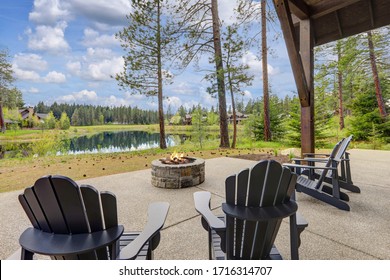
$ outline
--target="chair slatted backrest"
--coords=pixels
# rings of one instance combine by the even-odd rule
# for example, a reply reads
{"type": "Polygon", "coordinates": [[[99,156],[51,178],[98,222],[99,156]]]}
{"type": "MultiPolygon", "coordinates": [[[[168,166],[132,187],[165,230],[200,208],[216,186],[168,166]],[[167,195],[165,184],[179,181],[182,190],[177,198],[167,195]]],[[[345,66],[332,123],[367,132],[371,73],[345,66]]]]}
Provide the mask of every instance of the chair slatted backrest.
{"type": "MultiPolygon", "coordinates": [[[[341,149],[345,144],[347,140],[347,138],[343,138],[336,144],[331,153],[329,156],[328,160],[325,165],[325,167],[330,167],[332,166],[332,162],[336,157],[339,153],[341,149]]],[[[317,185],[318,187],[322,186],[322,184],[329,171],[328,169],[324,169],[321,173],[321,174],[318,180],[317,185]]]]}
{"type": "MultiPolygon", "coordinates": [[[[25,189],[24,193],[19,195],[19,200],[33,227],[46,232],[61,234],[70,234],[89,233],[99,231],[117,225],[117,212],[116,199],[114,195],[108,192],[99,193],[96,189],[91,186],[85,185],[79,187],[72,179],[62,176],[46,176],[37,180],[33,186],[25,189]]],[[[71,256],[56,256],[55,259],[108,259],[107,249],[103,248],[94,252],[71,256]]]]}
{"type": "MultiPolygon", "coordinates": [[[[291,195],[294,190],[297,176],[287,168],[281,166],[278,162],[271,160],[266,160],[258,163],[251,169],[245,169],[238,174],[228,177],[225,182],[226,194],[226,203],[231,205],[251,207],[265,207],[278,205],[289,201],[291,195]]],[[[226,249],[227,259],[264,259],[268,258],[281,223],[282,219],[278,219],[262,222],[249,221],[227,216],[226,221],[227,238],[226,239],[226,249]]]]}
{"type": "Polygon", "coordinates": [[[353,135],[351,135],[345,139],[340,146],[338,150],[336,155],[334,157],[335,160],[339,161],[343,158],[348,147],[352,139],[353,135]]]}

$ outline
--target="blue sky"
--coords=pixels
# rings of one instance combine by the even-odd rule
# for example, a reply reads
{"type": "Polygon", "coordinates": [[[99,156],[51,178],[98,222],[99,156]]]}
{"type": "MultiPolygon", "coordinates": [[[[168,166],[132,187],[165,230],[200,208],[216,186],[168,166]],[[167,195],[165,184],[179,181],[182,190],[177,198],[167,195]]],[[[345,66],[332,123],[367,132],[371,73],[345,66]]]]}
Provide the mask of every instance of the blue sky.
{"type": "MultiPolygon", "coordinates": [[[[54,102],[88,104],[110,106],[130,105],[146,109],[157,109],[157,99],[133,94],[119,90],[116,80],[110,77],[122,69],[124,53],[114,35],[126,25],[126,15],[131,11],[130,0],[1,0],[0,5],[0,49],[8,49],[15,76],[18,81],[14,84],[22,91],[25,104],[34,106],[40,101],[50,104],[54,102]]],[[[165,109],[170,103],[172,111],[180,106],[191,107],[199,103],[207,107],[216,106],[217,101],[206,94],[208,83],[202,80],[202,75],[191,67],[173,79],[173,84],[165,86],[164,93],[167,98],[164,102],[165,109]]],[[[269,40],[269,45],[276,55],[268,57],[270,81],[272,92],[280,96],[291,95],[296,89],[283,39],[281,35],[278,41],[269,40]]],[[[246,89],[245,100],[262,96],[261,63],[256,57],[254,49],[243,57],[256,75],[253,85],[246,89]]],[[[228,22],[234,7],[235,0],[219,0],[220,17],[228,22]]],[[[273,38],[272,30],[268,37],[273,38]]],[[[231,103],[228,97],[228,107],[231,103]]]]}

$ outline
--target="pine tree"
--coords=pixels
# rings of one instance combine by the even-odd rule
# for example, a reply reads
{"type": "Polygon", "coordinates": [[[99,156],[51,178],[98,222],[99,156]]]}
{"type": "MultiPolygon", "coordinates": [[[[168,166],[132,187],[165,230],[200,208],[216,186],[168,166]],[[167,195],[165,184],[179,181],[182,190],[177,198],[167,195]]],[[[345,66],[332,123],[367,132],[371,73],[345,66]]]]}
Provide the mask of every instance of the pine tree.
{"type": "Polygon", "coordinates": [[[216,82],[220,121],[220,147],[229,148],[229,138],[226,99],[225,70],[224,72],[221,36],[221,23],[219,17],[217,0],[185,0],[181,2],[181,8],[177,10],[180,17],[179,24],[181,32],[184,34],[185,42],[182,49],[175,56],[180,62],[182,68],[187,67],[191,62],[196,61],[204,54],[209,55],[209,59],[215,66],[214,70],[216,82]]]}
{"type": "Polygon", "coordinates": [[[123,71],[116,76],[119,86],[124,89],[130,89],[131,93],[135,93],[158,97],[158,104],[160,135],[160,148],[165,149],[166,145],[164,122],[163,101],[163,80],[171,78],[164,67],[169,66],[166,62],[168,54],[170,50],[173,36],[172,30],[169,24],[169,19],[163,17],[163,0],[132,0],[133,8],[132,12],[128,16],[128,26],[115,35],[121,42],[122,47],[127,53],[124,59],[125,62],[123,71]]]}

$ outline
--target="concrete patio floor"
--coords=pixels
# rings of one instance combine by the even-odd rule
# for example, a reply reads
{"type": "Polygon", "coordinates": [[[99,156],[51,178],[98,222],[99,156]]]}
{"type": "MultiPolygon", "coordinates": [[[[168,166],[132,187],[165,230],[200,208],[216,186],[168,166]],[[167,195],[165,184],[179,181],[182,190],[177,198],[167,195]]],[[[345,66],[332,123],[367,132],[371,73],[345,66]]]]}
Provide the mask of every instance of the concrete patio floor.
{"type": "MultiPolygon", "coordinates": [[[[361,188],[361,194],[349,193],[351,212],[343,211],[301,193],[297,193],[299,212],[308,220],[309,226],[302,234],[302,243],[300,249],[300,259],[338,260],[345,259],[351,260],[356,259],[390,259],[390,151],[350,150],[352,177],[355,184],[361,188]]],[[[155,253],[155,259],[208,259],[207,235],[200,223],[200,218],[194,209],[193,192],[204,190],[212,192],[212,205],[216,213],[222,213],[220,206],[224,199],[224,181],[226,177],[243,169],[255,165],[254,161],[230,158],[206,159],[206,181],[199,186],[175,190],[154,188],[151,184],[151,169],[77,181],[81,184],[90,184],[101,190],[109,190],[117,195],[119,210],[119,222],[125,226],[125,230],[140,230],[145,223],[148,204],[155,201],[166,201],[170,203],[170,210],[162,234],[161,242],[155,253]]],[[[21,191],[0,193],[0,259],[4,260],[18,248],[18,238],[22,231],[30,225],[16,197],[21,191]]],[[[288,219],[283,222],[275,244],[286,259],[290,257],[289,250],[288,219]]]]}

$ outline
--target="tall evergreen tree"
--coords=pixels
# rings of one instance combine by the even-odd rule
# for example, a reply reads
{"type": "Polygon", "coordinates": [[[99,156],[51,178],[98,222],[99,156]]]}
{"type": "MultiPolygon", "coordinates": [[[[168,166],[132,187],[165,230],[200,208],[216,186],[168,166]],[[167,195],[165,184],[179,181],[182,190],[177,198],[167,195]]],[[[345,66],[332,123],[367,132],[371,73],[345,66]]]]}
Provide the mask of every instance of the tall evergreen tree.
{"type": "Polygon", "coordinates": [[[208,54],[211,62],[216,66],[214,70],[216,80],[218,101],[220,120],[220,147],[229,147],[229,141],[228,124],[226,102],[226,90],[223,60],[221,36],[221,22],[219,18],[218,7],[218,0],[185,0],[181,2],[181,8],[177,10],[180,14],[179,27],[186,40],[181,51],[177,53],[176,57],[181,63],[181,67],[187,67],[192,61],[196,61],[204,54],[208,54]]]}
{"type": "Polygon", "coordinates": [[[119,86],[124,89],[130,89],[131,93],[135,93],[158,97],[158,104],[160,135],[160,148],[165,149],[166,147],[163,105],[163,79],[168,77],[163,73],[169,73],[163,69],[168,65],[165,61],[171,45],[173,36],[172,29],[168,23],[169,19],[163,17],[163,4],[167,1],[159,0],[132,0],[133,8],[132,12],[127,16],[129,25],[115,35],[120,40],[123,48],[127,53],[124,57],[124,67],[122,72],[116,75],[119,86]]]}
{"type": "MultiPolygon", "coordinates": [[[[223,52],[223,61],[225,65],[224,71],[227,87],[231,97],[231,108],[229,108],[229,113],[231,112],[233,119],[233,137],[231,147],[235,149],[237,138],[237,119],[236,114],[238,109],[236,108],[235,95],[244,94],[242,87],[251,85],[254,76],[248,73],[249,66],[242,61],[242,58],[248,46],[239,34],[240,30],[238,24],[234,24],[227,27],[223,33],[224,41],[222,46],[223,52]]],[[[213,84],[208,90],[212,95],[217,91],[217,85],[215,82],[215,72],[205,77],[213,84]]]]}
{"type": "Polygon", "coordinates": [[[385,104],[383,98],[382,89],[378,72],[376,58],[374,42],[372,32],[368,30],[367,35],[368,45],[370,61],[375,88],[375,93],[378,106],[380,114],[382,118],[385,118],[387,115],[385,104]]]}
{"type": "Polygon", "coordinates": [[[16,88],[11,86],[15,80],[13,74],[12,66],[9,62],[8,52],[5,50],[0,50],[0,131],[4,132],[6,128],[5,127],[5,123],[3,113],[3,106],[9,108],[16,108],[24,104],[21,92],[16,88]]]}

